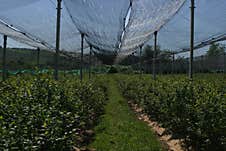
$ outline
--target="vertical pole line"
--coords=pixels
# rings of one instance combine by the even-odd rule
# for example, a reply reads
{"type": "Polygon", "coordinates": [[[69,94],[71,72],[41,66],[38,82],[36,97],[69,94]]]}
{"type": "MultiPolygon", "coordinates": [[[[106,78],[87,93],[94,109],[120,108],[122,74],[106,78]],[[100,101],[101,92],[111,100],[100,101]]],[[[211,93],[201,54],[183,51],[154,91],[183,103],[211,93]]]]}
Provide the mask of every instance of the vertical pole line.
{"type": "Polygon", "coordinates": [[[66,64],[67,58],[65,58],[67,57],[63,58],[63,70],[64,68],[63,72],[63,76],[66,77],[66,64]]]}
{"type": "Polygon", "coordinates": [[[55,61],[55,69],[54,76],[55,80],[58,80],[58,62],[59,56],[60,40],[60,33],[61,17],[61,8],[62,10],[61,5],[62,0],[57,0],[57,19],[56,34],[56,46],[55,61]]]}
{"type": "Polygon", "coordinates": [[[83,78],[83,49],[84,45],[83,47],[84,43],[84,34],[81,34],[81,54],[80,67],[80,79],[82,82],[83,78]]]}
{"type": "Polygon", "coordinates": [[[205,69],[204,68],[204,58],[205,60],[204,55],[202,55],[201,58],[201,65],[200,70],[201,68],[201,73],[203,73],[205,69]]]}
{"type": "Polygon", "coordinates": [[[37,48],[37,67],[40,68],[40,48],[37,48]]]}
{"type": "Polygon", "coordinates": [[[194,19],[195,11],[194,13],[195,9],[195,0],[191,0],[191,32],[190,37],[191,35],[190,40],[190,55],[189,70],[189,77],[192,81],[193,77],[193,62],[194,52],[193,54],[194,48],[194,19]]]}
{"type": "Polygon", "coordinates": [[[3,45],[3,69],[2,78],[4,82],[6,79],[6,53],[7,41],[7,37],[5,34],[3,37],[4,40],[3,45]]]}
{"type": "Polygon", "coordinates": [[[175,57],[175,53],[173,53],[172,60],[172,74],[174,74],[175,66],[174,67],[175,57]]]}
{"type": "Polygon", "coordinates": [[[134,53],[133,51],[131,59],[131,63],[132,65],[131,66],[133,71],[134,69],[134,60],[135,56],[134,58],[134,53]]]}
{"type": "Polygon", "coordinates": [[[140,55],[139,53],[140,57],[139,55],[140,62],[139,67],[140,65],[139,69],[140,67],[139,71],[140,69],[140,77],[141,79],[142,71],[142,48],[143,46],[141,44],[140,49],[140,55]]]}
{"type": "Polygon", "coordinates": [[[156,62],[157,48],[157,36],[158,32],[156,30],[154,33],[154,47],[153,60],[153,79],[156,80],[156,62]]]}
{"type": "Polygon", "coordinates": [[[224,64],[223,67],[223,73],[226,73],[226,60],[225,62],[226,58],[226,52],[224,52],[223,55],[224,64]]]}
{"type": "Polygon", "coordinates": [[[199,66],[198,69],[199,73],[202,73],[202,57],[204,56],[200,56],[199,62],[199,66]]]}
{"type": "Polygon", "coordinates": [[[92,46],[90,46],[89,59],[89,81],[91,78],[91,62],[92,50],[92,46]]]}
{"type": "Polygon", "coordinates": [[[96,56],[94,52],[93,53],[93,60],[94,72],[94,76],[96,73],[96,67],[97,69],[96,64],[96,56]]]}

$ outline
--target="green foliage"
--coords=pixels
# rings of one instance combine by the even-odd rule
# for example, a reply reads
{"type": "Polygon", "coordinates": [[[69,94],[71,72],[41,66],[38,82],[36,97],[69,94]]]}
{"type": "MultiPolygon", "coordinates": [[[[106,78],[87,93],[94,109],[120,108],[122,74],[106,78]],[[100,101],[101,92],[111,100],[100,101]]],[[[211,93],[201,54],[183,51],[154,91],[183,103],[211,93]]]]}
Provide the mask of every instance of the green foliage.
{"type": "MultiPolygon", "coordinates": [[[[37,66],[37,50],[22,48],[7,48],[6,55],[6,59],[7,69],[10,70],[16,70],[23,69],[21,70],[28,69],[35,69],[33,68],[37,66]]],[[[60,70],[67,69],[65,70],[79,69],[80,67],[80,54],[72,53],[74,54],[68,54],[62,55],[62,51],[59,57],[59,62],[58,66],[60,70]],[[70,56],[74,56],[75,57],[70,57],[70,56]]],[[[43,69],[50,68],[54,68],[55,66],[55,57],[54,52],[49,51],[45,50],[41,50],[40,53],[40,63],[39,67],[43,69]]],[[[89,56],[84,54],[84,66],[88,65],[88,60],[89,56]]],[[[4,49],[0,48],[0,58],[2,58],[3,50],[4,49]]],[[[2,69],[2,66],[1,61],[3,60],[0,60],[0,69],[2,69]]],[[[94,60],[94,56],[90,59],[94,60]]]]}
{"type": "Polygon", "coordinates": [[[134,71],[131,66],[116,66],[119,73],[130,74],[134,73],[134,71]]]}
{"type": "Polygon", "coordinates": [[[95,129],[96,133],[95,140],[90,146],[98,151],[161,151],[163,150],[160,143],[147,125],[147,124],[143,122],[138,120],[136,116],[130,108],[117,87],[117,82],[114,80],[112,75],[108,75],[109,82],[109,86],[108,91],[109,99],[108,103],[105,108],[106,112],[101,121],[95,129]]]}
{"type": "MultiPolygon", "coordinates": [[[[161,50],[161,47],[159,46],[157,46],[156,56],[157,56],[159,62],[167,62],[168,60],[168,63],[171,59],[171,52],[166,50],[161,50]]],[[[154,49],[153,46],[148,45],[144,48],[144,52],[142,56],[142,60],[146,61],[147,62],[152,62],[153,57],[154,53],[154,49]]]]}
{"type": "MultiPolygon", "coordinates": [[[[148,45],[144,48],[144,52],[142,56],[145,60],[149,60],[153,58],[154,52],[154,47],[149,45],[148,45]]],[[[157,56],[160,52],[161,51],[160,46],[157,46],[157,50],[156,54],[157,56]]]]}
{"type": "Polygon", "coordinates": [[[133,73],[133,71],[132,67],[128,66],[123,66],[117,65],[119,66],[114,65],[116,66],[111,66],[108,72],[109,73],[122,73],[129,74],[133,73]]]}
{"type": "Polygon", "coordinates": [[[103,108],[106,98],[106,87],[98,80],[95,82],[85,82],[81,83],[80,81],[73,79],[56,82],[47,76],[39,76],[37,77],[27,76],[11,78],[8,81],[0,83],[0,150],[60,150],[64,151],[71,150],[73,145],[80,146],[87,142],[80,141],[85,139],[86,136],[84,132],[92,128],[97,123],[98,119],[103,112],[103,108]]]}
{"type": "Polygon", "coordinates": [[[118,73],[118,71],[116,67],[115,66],[111,66],[108,72],[109,73],[118,73]]]}
{"type": "Polygon", "coordinates": [[[116,52],[108,53],[101,53],[95,52],[96,57],[105,65],[113,65],[116,58],[117,54],[116,52]]]}
{"type": "Polygon", "coordinates": [[[213,77],[210,76],[205,79],[202,77],[192,82],[187,79],[182,77],[168,78],[161,78],[157,81],[153,81],[149,79],[140,79],[128,77],[123,80],[119,80],[121,89],[122,89],[124,95],[130,100],[132,100],[143,108],[147,114],[161,123],[165,127],[167,128],[168,132],[172,133],[175,138],[183,139],[188,149],[191,145],[196,151],[221,151],[225,149],[226,141],[226,92],[226,82],[225,78],[220,77],[217,82],[213,77]]]}
{"type": "Polygon", "coordinates": [[[207,56],[211,57],[212,56],[217,56],[221,55],[225,53],[225,46],[221,44],[217,43],[213,43],[210,47],[207,53],[207,56]]]}

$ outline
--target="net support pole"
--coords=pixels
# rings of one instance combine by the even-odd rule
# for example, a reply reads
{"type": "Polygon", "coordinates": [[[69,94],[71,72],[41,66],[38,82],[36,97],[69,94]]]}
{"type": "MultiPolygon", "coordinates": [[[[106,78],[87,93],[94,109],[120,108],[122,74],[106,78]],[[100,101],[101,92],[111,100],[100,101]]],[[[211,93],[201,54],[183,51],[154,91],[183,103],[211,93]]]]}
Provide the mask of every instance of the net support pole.
{"type": "Polygon", "coordinates": [[[174,74],[175,68],[175,64],[174,66],[175,60],[175,53],[173,53],[172,56],[172,74],[174,74]]]}
{"type": "Polygon", "coordinates": [[[141,79],[142,71],[142,50],[143,46],[141,44],[140,49],[140,53],[139,56],[140,54],[139,58],[140,60],[139,67],[140,73],[140,77],[141,79]]]}
{"type": "Polygon", "coordinates": [[[224,52],[223,55],[224,64],[223,67],[223,73],[226,73],[226,52],[224,52]]]}
{"type": "Polygon", "coordinates": [[[189,77],[192,81],[193,77],[193,62],[194,52],[193,54],[194,50],[194,19],[195,15],[194,17],[195,13],[195,0],[191,0],[191,8],[190,6],[191,10],[191,20],[190,24],[191,22],[190,29],[191,27],[190,33],[191,31],[190,36],[190,54],[189,69],[189,77]]]}
{"type": "Polygon", "coordinates": [[[61,5],[62,0],[57,0],[57,18],[56,33],[56,46],[55,61],[55,69],[54,76],[55,80],[58,80],[59,79],[58,74],[58,62],[59,56],[60,40],[60,33],[61,17],[61,8],[62,10],[61,5]]]}
{"type": "Polygon", "coordinates": [[[157,36],[158,32],[156,30],[154,33],[154,47],[153,60],[153,72],[152,70],[153,74],[153,79],[156,80],[156,62],[157,48],[157,36]]]}
{"type": "Polygon", "coordinates": [[[2,65],[3,69],[2,76],[2,80],[5,81],[6,79],[6,55],[7,41],[7,37],[5,34],[3,37],[4,40],[3,45],[3,61],[2,65]]]}
{"type": "Polygon", "coordinates": [[[92,46],[90,46],[89,59],[89,81],[91,78],[91,62],[92,50],[92,46]]]}
{"type": "Polygon", "coordinates": [[[66,56],[63,61],[63,76],[66,77],[66,59],[67,61],[66,56]]]}
{"type": "Polygon", "coordinates": [[[37,66],[39,69],[40,65],[40,48],[37,48],[37,66]]]}
{"type": "Polygon", "coordinates": [[[84,49],[83,51],[84,47],[84,35],[82,32],[81,37],[81,54],[80,67],[80,79],[82,82],[83,78],[83,53],[84,49]]]}
{"type": "Polygon", "coordinates": [[[93,54],[93,60],[94,72],[94,76],[96,74],[96,70],[97,68],[96,64],[97,60],[96,62],[96,56],[94,52],[93,54]]]}
{"type": "Polygon", "coordinates": [[[204,64],[205,62],[205,58],[203,54],[201,57],[201,72],[203,73],[205,69],[204,70],[205,66],[204,64]]]}

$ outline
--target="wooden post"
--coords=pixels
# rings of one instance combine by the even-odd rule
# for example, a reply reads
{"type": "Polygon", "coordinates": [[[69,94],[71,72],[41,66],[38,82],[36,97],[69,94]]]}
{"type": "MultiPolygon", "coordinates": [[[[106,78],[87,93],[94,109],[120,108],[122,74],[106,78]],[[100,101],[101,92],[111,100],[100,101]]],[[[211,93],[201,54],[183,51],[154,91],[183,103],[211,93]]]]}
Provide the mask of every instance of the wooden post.
{"type": "Polygon", "coordinates": [[[3,37],[4,40],[3,45],[3,62],[2,67],[3,65],[2,79],[4,82],[6,79],[7,74],[6,69],[6,53],[7,41],[7,37],[5,34],[3,37]]]}
{"type": "Polygon", "coordinates": [[[189,77],[192,81],[193,77],[193,61],[194,53],[193,55],[194,47],[194,18],[195,12],[194,14],[195,6],[195,0],[191,0],[191,23],[190,27],[191,25],[190,29],[191,27],[190,42],[190,55],[189,70],[189,77]]]}
{"type": "Polygon", "coordinates": [[[157,48],[157,36],[158,32],[156,30],[154,33],[154,47],[153,60],[153,79],[156,80],[156,62],[157,48]]]}
{"type": "Polygon", "coordinates": [[[55,80],[58,80],[58,62],[59,56],[60,40],[60,33],[61,17],[61,8],[62,10],[61,5],[62,0],[57,0],[58,4],[57,2],[57,19],[56,34],[56,46],[55,61],[55,69],[54,76],[55,80]]]}
{"type": "Polygon", "coordinates": [[[81,54],[80,67],[80,79],[82,82],[83,78],[83,54],[84,40],[84,34],[81,34],[81,54]]]}

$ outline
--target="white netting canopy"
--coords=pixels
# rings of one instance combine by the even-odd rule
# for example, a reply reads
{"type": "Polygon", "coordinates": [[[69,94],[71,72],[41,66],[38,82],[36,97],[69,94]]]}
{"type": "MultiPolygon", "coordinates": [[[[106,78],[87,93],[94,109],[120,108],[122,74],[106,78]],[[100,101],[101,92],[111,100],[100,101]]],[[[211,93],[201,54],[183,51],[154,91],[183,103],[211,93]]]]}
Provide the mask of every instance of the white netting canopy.
{"type": "Polygon", "coordinates": [[[124,21],[125,16],[126,18],[127,11],[129,7],[130,1],[128,0],[106,0],[80,0],[76,1],[72,0],[64,0],[66,6],[70,14],[73,21],[80,32],[85,34],[87,42],[88,42],[92,45],[99,48],[100,49],[111,51],[118,50],[119,46],[121,35],[123,31],[124,21]]]}
{"type": "MultiPolygon", "coordinates": [[[[129,54],[135,50],[140,46],[150,41],[154,32],[158,31],[159,44],[162,48],[174,51],[188,50],[190,41],[190,0],[62,0],[61,31],[60,49],[69,52],[80,51],[81,45],[81,34],[85,34],[85,48],[91,45],[99,51],[105,53],[119,51],[125,54],[129,54]]],[[[0,0],[0,34],[8,36],[13,39],[31,46],[46,49],[55,50],[56,36],[56,14],[57,0],[0,0]]],[[[207,45],[214,41],[226,40],[226,0],[195,0],[196,4],[195,15],[195,47],[199,48],[207,45]]]]}
{"type": "MultiPolygon", "coordinates": [[[[48,48],[54,50],[55,45],[56,19],[56,1],[44,0],[38,0],[34,1],[28,0],[19,0],[23,3],[27,2],[26,5],[19,5],[18,7],[12,6],[12,9],[8,9],[4,11],[0,11],[0,19],[5,23],[12,26],[16,29],[26,34],[40,42],[45,43],[48,48]]],[[[80,48],[80,42],[81,40],[79,32],[73,23],[66,9],[63,4],[62,12],[61,29],[61,49],[68,51],[78,51],[80,48]]],[[[10,37],[18,39],[24,39],[24,37],[16,36],[13,34],[7,34],[7,29],[0,28],[0,33],[7,35],[10,37]]],[[[32,46],[37,47],[37,45],[35,41],[27,43],[27,40],[26,43],[32,46]]],[[[3,3],[8,4],[8,8],[10,8],[10,4],[17,0],[11,0],[3,3]]]]}
{"type": "Polygon", "coordinates": [[[131,9],[130,17],[128,25],[126,29],[124,38],[121,49],[124,50],[133,49],[140,46],[141,45],[150,40],[151,36],[154,32],[159,30],[178,10],[181,7],[185,0],[134,0],[131,9]]]}
{"type": "MultiPolygon", "coordinates": [[[[28,49],[32,49],[34,48],[30,46],[21,42],[14,40],[10,38],[7,40],[7,47],[10,48],[23,48],[28,49]]],[[[3,35],[0,35],[0,47],[3,47],[3,43],[4,39],[3,41],[3,35]]]]}
{"type": "Polygon", "coordinates": [[[45,43],[43,43],[36,39],[33,39],[33,37],[31,37],[27,34],[20,31],[9,25],[5,23],[0,20],[0,30],[1,28],[0,32],[1,34],[6,35],[13,38],[14,39],[22,43],[24,43],[28,45],[30,45],[34,47],[38,47],[42,49],[48,49],[48,48],[45,43]]]}
{"type": "MultiPolygon", "coordinates": [[[[216,41],[221,41],[226,40],[226,0],[196,0],[195,7],[195,47],[198,48],[204,47],[216,41]]],[[[190,44],[190,0],[187,0],[186,2],[177,14],[160,30],[158,38],[159,38],[159,45],[164,49],[169,49],[173,51],[185,51],[189,50],[190,44]]]]}

